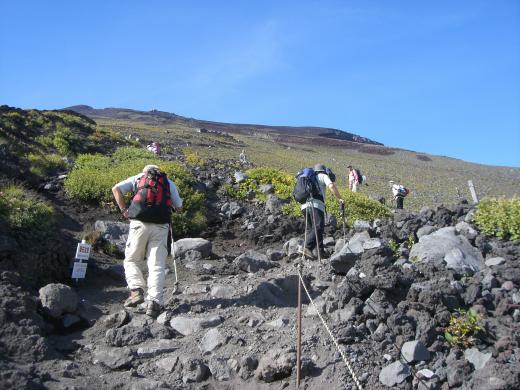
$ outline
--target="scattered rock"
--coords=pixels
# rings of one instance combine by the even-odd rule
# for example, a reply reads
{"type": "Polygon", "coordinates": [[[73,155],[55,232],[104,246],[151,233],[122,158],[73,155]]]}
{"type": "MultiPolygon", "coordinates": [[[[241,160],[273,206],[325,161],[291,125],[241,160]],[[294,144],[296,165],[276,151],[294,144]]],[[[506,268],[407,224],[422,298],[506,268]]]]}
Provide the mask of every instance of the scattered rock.
{"type": "Polygon", "coordinates": [[[239,256],[235,260],[240,270],[250,273],[254,273],[263,270],[267,270],[279,266],[278,263],[268,260],[266,255],[260,253],[253,250],[251,250],[239,256]]]}
{"type": "Polygon", "coordinates": [[[475,370],[479,370],[483,368],[490,359],[492,355],[491,353],[483,353],[478,350],[479,349],[473,348],[469,348],[464,351],[464,357],[471,363],[475,370]]]}
{"type": "Polygon", "coordinates": [[[175,252],[175,256],[181,259],[185,257],[186,252],[191,251],[195,251],[200,253],[202,258],[206,258],[211,254],[212,248],[212,243],[206,239],[200,238],[185,238],[176,241],[174,245],[175,252]]]}
{"type": "Polygon", "coordinates": [[[379,375],[379,381],[383,384],[387,386],[392,387],[402,382],[411,375],[411,370],[409,366],[404,364],[399,361],[395,361],[382,369],[379,375]]]}
{"type": "Polygon", "coordinates": [[[417,340],[405,342],[401,348],[401,353],[404,359],[405,359],[405,363],[410,363],[420,361],[428,361],[430,358],[430,353],[422,342],[417,340]]]}
{"type": "Polygon", "coordinates": [[[227,342],[227,337],[220,332],[218,328],[213,328],[208,331],[204,336],[201,341],[200,348],[203,353],[208,353],[214,350],[227,342]]]}
{"type": "Polygon", "coordinates": [[[54,318],[58,318],[65,313],[72,313],[76,311],[78,304],[78,297],[75,291],[70,287],[66,285],[57,283],[49,284],[43,287],[39,291],[39,298],[45,313],[54,318]]]}
{"type": "Polygon", "coordinates": [[[269,351],[261,358],[255,373],[255,377],[266,382],[273,382],[284,378],[290,376],[293,368],[296,362],[296,354],[292,351],[285,351],[281,349],[275,349],[269,351]]]}
{"type": "Polygon", "coordinates": [[[134,356],[130,348],[126,347],[121,348],[99,347],[94,351],[93,358],[93,364],[102,364],[112,369],[119,369],[124,368],[129,366],[134,359],[134,356]]]}

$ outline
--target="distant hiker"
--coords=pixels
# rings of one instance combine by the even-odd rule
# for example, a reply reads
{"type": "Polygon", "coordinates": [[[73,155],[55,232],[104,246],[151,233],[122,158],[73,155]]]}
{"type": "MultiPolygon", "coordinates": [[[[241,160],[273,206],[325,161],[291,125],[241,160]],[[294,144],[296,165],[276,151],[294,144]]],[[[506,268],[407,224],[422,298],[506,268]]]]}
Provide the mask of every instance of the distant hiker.
{"type": "Polygon", "coordinates": [[[391,189],[393,194],[393,199],[395,200],[396,204],[396,209],[403,209],[404,203],[404,198],[408,195],[409,191],[410,190],[400,184],[396,184],[393,180],[388,183],[391,185],[391,189]]]}
{"type": "Polygon", "coordinates": [[[124,265],[126,281],[131,294],[124,303],[125,307],[134,307],[145,302],[144,289],[147,284],[146,307],[146,314],[155,318],[162,311],[165,274],[165,262],[167,255],[167,242],[171,219],[171,208],[174,207],[178,211],[182,211],[182,200],[179,195],[176,185],[155,165],[146,165],[141,173],[118,183],[112,189],[114,197],[124,217],[130,219],[130,228],[126,245],[124,265]],[[146,258],[148,269],[148,278],[146,284],[140,266],[146,258]],[[130,206],[126,208],[124,195],[131,192],[133,196],[130,206]]]}
{"type": "Polygon", "coordinates": [[[357,192],[357,187],[360,181],[360,179],[356,170],[350,165],[347,167],[349,171],[348,176],[349,186],[349,190],[353,192],[357,192]]]}
{"type": "Polygon", "coordinates": [[[239,160],[241,164],[247,164],[248,162],[245,151],[245,149],[242,149],[242,150],[239,156],[239,160]]]}
{"type": "Polygon", "coordinates": [[[327,187],[341,203],[345,204],[334,182],[336,177],[331,170],[322,164],[316,164],[314,169],[306,168],[298,176],[297,184],[293,193],[296,200],[302,203],[301,209],[307,221],[306,241],[303,248],[301,248],[301,253],[306,257],[310,259],[315,259],[318,255],[321,259],[325,254],[323,246],[323,236],[325,225],[325,196],[327,187]],[[298,195],[299,185],[305,182],[307,176],[309,184],[312,186],[311,193],[302,190],[298,195]],[[314,249],[316,256],[312,253],[314,249]]]}
{"type": "Polygon", "coordinates": [[[156,142],[153,142],[147,146],[147,150],[155,154],[156,155],[160,155],[160,144],[156,142]]]}

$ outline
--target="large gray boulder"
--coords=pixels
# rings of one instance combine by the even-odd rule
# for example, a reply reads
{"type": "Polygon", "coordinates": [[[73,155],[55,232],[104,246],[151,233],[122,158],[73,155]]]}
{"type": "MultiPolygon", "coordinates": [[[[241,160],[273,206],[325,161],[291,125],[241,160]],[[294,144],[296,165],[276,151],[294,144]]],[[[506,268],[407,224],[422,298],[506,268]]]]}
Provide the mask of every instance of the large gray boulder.
{"type": "Polygon", "coordinates": [[[404,364],[399,361],[395,361],[382,369],[379,375],[379,379],[381,383],[387,386],[392,387],[402,382],[411,375],[411,370],[409,366],[404,364]]]}
{"type": "Polygon", "coordinates": [[[416,262],[430,262],[437,265],[445,265],[447,269],[452,269],[459,273],[476,272],[482,269],[484,265],[484,261],[480,252],[470,244],[467,238],[461,235],[457,235],[455,227],[445,227],[427,235],[421,236],[418,243],[414,244],[410,252],[409,259],[416,262]]]}
{"type": "Polygon", "coordinates": [[[279,266],[279,264],[275,262],[268,260],[267,256],[253,250],[250,250],[245,253],[237,257],[235,261],[240,269],[244,271],[249,273],[253,273],[257,272],[261,270],[267,270],[279,266]]]}
{"type": "MultiPolygon", "coordinates": [[[[357,260],[361,258],[361,255],[364,251],[364,244],[370,242],[370,237],[367,231],[362,231],[362,232],[354,234],[354,236],[342,247],[340,251],[333,254],[330,259],[331,266],[334,272],[338,274],[346,274],[354,265],[357,260]]],[[[372,244],[377,245],[374,241],[372,244]]],[[[368,246],[372,248],[372,245],[368,246]]]]}
{"type": "Polygon", "coordinates": [[[178,316],[171,319],[170,322],[170,326],[181,335],[186,336],[193,334],[199,331],[204,328],[209,328],[217,326],[223,321],[222,317],[218,316],[213,316],[205,318],[191,318],[178,316]]]}
{"type": "Polygon", "coordinates": [[[201,340],[200,344],[200,348],[203,353],[209,353],[213,351],[227,342],[227,337],[217,328],[212,328],[205,334],[201,340]]]}
{"type": "Polygon", "coordinates": [[[492,354],[491,352],[487,353],[481,353],[478,349],[474,348],[469,348],[464,351],[464,358],[471,363],[476,371],[482,369],[491,358],[492,354]]]}
{"type": "Polygon", "coordinates": [[[124,253],[129,232],[129,224],[124,222],[113,221],[109,221],[97,220],[94,225],[94,229],[99,232],[100,232],[103,239],[116,246],[118,250],[122,253],[124,253]]]}
{"type": "Polygon", "coordinates": [[[102,364],[112,369],[118,369],[126,367],[130,365],[134,358],[133,352],[130,348],[126,347],[121,348],[99,347],[93,352],[93,364],[102,364]]]}
{"type": "Polygon", "coordinates": [[[401,348],[401,353],[406,362],[409,363],[419,361],[426,361],[430,359],[430,353],[422,342],[418,340],[413,341],[405,342],[401,348]]]}
{"type": "Polygon", "coordinates": [[[239,184],[243,182],[247,179],[247,177],[245,173],[241,171],[235,171],[234,176],[235,182],[239,184]]]}
{"type": "Polygon", "coordinates": [[[202,258],[208,257],[211,253],[212,249],[212,242],[202,238],[185,238],[176,241],[174,245],[175,252],[175,256],[181,259],[183,259],[188,251],[192,251],[199,252],[202,258]]]}
{"type": "Polygon", "coordinates": [[[66,285],[58,283],[53,283],[42,287],[39,291],[39,298],[42,306],[45,313],[54,318],[59,318],[62,314],[75,312],[78,306],[78,297],[75,291],[70,287],[66,285]]]}

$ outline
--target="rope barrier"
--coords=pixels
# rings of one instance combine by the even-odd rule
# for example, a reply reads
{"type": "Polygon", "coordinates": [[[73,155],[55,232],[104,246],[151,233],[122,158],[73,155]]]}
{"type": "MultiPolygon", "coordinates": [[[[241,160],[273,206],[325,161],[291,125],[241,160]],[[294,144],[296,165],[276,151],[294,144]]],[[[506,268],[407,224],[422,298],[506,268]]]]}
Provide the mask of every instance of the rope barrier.
{"type": "Polygon", "coordinates": [[[298,264],[297,270],[300,281],[309,300],[316,311],[325,328],[347,367],[351,376],[359,390],[362,390],[363,388],[349,362],[343,351],[340,346],[321,314],[310,295],[308,290],[303,279],[300,268],[302,266],[298,264]]]}

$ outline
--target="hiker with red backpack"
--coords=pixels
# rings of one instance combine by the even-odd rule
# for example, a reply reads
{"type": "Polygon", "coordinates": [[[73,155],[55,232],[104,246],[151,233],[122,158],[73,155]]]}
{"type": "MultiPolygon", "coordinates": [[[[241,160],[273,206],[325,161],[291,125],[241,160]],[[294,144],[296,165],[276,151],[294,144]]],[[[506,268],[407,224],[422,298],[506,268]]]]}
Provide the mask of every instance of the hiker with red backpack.
{"type": "Polygon", "coordinates": [[[165,277],[165,262],[168,254],[167,243],[171,220],[171,210],[173,206],[178,212],[182,211],[182,200],[179,195],[176,185],[155,165],[146,165],[141,173],[118,183],[112,189],[114,197],[124,217],[130,219],[130,228],[126,245],[124,265],[126,281],[131,294],[124,303],[124,307],[134,307],[146,301],[146,314],[151,317],[156,318],[162,310],[163,304],[163,293],[165,277]],[[146,259],[148,268],[148,278],[146,283],[139,265],[146,259]],[[127,209],[124,197],[126,193],[132,193],[133,197],[127,209]],[[146,298],[144,293],[146,284],[148,288],[146,298]]]}
{"type": "Polygon", "coordinates": [[[404,205],[404,199],[408,194],[410,191],[409,189],[400,184],[397,184],[393,181],[389,181],[393,195],[393,197],[396,203],[396,209],[403,209],[404,205]]]}
{"type": "Polygon", "coordinates": [[[357,187],[360,182],[361,178],[358,175],[358,173],[356,169],[355,169],[350,165],[347,167],[349,171],[348,175],[349,187],[350,191],[355,192],[357,192],[357,187]]]}
{"type": "Polygon", "coordinates": [[[302,255],[309,259],[320,259],[325,257],[323,245],[323,235],[325,227],[325,196],[327,187],[341,203],[343,206],[344,202],[334,182],[336,177],[333,172],[322,164],[315,164],[314,169],[306,168],[297,174],[297,181],[293,193],[293,197],[302,204],[301,209],[306,220],[307,229],[306,232],[306,241],[300,251],[302,255]]]}

